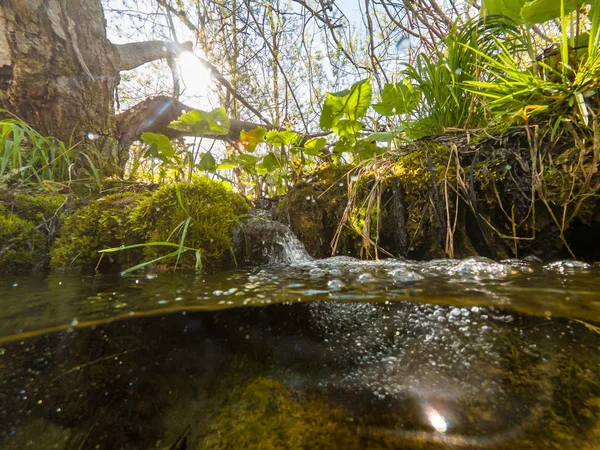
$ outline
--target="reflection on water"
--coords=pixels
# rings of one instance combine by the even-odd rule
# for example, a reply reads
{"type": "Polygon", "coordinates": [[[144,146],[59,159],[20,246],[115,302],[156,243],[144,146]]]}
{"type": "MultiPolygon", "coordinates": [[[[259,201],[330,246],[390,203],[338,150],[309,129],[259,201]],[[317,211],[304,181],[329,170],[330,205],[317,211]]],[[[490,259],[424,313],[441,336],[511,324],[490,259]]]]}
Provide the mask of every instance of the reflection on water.
{"type": "Polygon", "coordinates": [[[600,447],[600,334],[594,323],[600,322],[600,268],[572,262],[544,266],[533,261],[492,262],[480,259],[418,263],[403,261],[361,263],[345,257],[296,265],[216,274],[164,273],[127,277],[48,276],[4,279],[0,294],[0,448],[38,448],[407,448],[591,448],[600,447]]]}

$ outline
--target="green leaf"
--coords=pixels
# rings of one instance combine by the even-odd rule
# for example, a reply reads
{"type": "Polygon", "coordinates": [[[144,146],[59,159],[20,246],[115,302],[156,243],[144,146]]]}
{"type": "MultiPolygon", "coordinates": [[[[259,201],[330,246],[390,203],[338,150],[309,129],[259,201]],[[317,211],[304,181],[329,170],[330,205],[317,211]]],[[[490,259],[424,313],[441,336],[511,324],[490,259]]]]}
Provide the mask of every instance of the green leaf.
{"type": "MultiPolygon", "coordinates": [[[[521,23],[521,10],[527,0],[484,0],[483,4],[486,10],[488,15],[502,15],[508,17],[517,23],[521,23]]],[[[558,0],[559,6],[560,4],[560,0],[558,0]]]]}
{"type": "Polygon", "coordinates": [[[265,175],[269,173],[268,169],[266,168],[262,162],[256,165],[256,172],[260,175],[265,175]]]}
{"type": "Polygon", "coordinates": [[[279,167],[280,167],[280,163],[276,156],[272,153],[268,153],[264,158],[262,164],[266,170],[270,173],[274,171],[279,167]]]}
{"type": "Polygon", "coordinates": [[[344,118],[348,120],[357,120],[365,115],[371,103],[372,95],[372,88],[369,77],[352,85],[351,89],[342,91],[335,93],[327,93],[320,120],[320,127],[325,130],[331,128],[344,118]]]}
{"type": "Polygon", "coordinates": [[[230,129],[230,120],[223,107],[219,107],[210,112],[206,112],[201,110],[193,110],[180,116],[178,120],[170,123],[169,127],[173,129],[201,137],[206,136],[220,136],[228,134],[230,129]]]}
{"type": "Polygon", "coordinates": [[[287,130],[283,131],[271,130],[266,135],[266,139],[267,143],[278,146],[283,145],[288,145],[294,142],[298,139],[298,135],[295,131],[287,130]]]}
{"type": "Polygon", "coordinates": [[[211,153],[212,152],[207,152],[205,153],[204,153],[198,165],[202,170],[209,171],[213,172],[212,171],[216,170],[217,167],[216,162],[214,158],[211,153]]]}
{"type": "Polygon", "coordinates": [[[175,151],[173,147],[171,142],[167,136],[160,134],[149,132],[144,132],[141,136],[142,141],[150,145],[151,149],[150,152],[158,151],[158,154],[153,154],[150,156],[156,157],[165,156],[163,157],[172,158],[175,156],[175,151]]]}
{"type": "Polygon", "coordinates": [[[392,142],[395,137],[396,137],[398,133],[394,132],[375,132],[368,136],[366,139],[370,141],[383,142],[388,142],[386,143],[392,142]]]}
{"type": "Polygon", "coordinates": [[[236,168],[238,164],[235,162],[229,159],[225,159],[227,160],[223,160],[220,164],[217,165],[217,169],[220,170],[226,170],[236,168]]]}
{"type": "Polygon", "coordinates": [[[303,152],[310,156],[318,156],[325,146],[327,142],[325,138],[317,138],[307,141],[304,145],[303,152]]]}
{"type": "MultiPolygon", "coordinates": [[[[525,3],[520,10],[520,18],[524,21],[531,24],[544,22],[561,16],[561,0],[533,0],[533,1],[525,3]]],[[[567,14],[573,11],[582,4],[586,2],[586,0],[564,0],[564,12],[567,14]]]]}
{"type": "Polygon", "coordinates": [[[265,141],[266,129],[263,127],[258,127],[253,130],[247,131],[241,131],[239,141],[246,151],[253,152],[258,144],[265,141]]]}
{"type": "Polygon", "coordinates": [[[342,137],[349,137],[353,138],[356,133],[365,127],[365,124],[361,122],[352,120],[340,120],[332,127],[332,131],[338,135],[342,137]]]}
{"type": "Polygon", "coordinates": [[[392,116],[396,114],[393,106],[390,105],[386,103],[381,102],[372,105],[373,109],[378,113],[385,116],[392,116]]]}
{"type": "Polygon", "coordinates": [[[359,140],[358,143],[360,160],[364,160],[369,159],[373,157],[378,153],[378,149],[376,145],[372,141],[368,140],[359,140]]]}
{"type": "Polygon", "coordinates": [[[237,163],[243,170],[253,172],[256,170],[255,167],[259,159],[259,158],[253,155],[249,154],[242,154],[235,156],[232,160],[237,162],[237,163]]]}
{"type": "Polygon", "coordinates": [[[406,114],[411,112],[418,104],[421,98],[421,91],[406,81],[395,83],[386,83],[381,93],[382,102],[373,105],[375,111],[385,116],[390,116],[396,114],[406,114]]]}

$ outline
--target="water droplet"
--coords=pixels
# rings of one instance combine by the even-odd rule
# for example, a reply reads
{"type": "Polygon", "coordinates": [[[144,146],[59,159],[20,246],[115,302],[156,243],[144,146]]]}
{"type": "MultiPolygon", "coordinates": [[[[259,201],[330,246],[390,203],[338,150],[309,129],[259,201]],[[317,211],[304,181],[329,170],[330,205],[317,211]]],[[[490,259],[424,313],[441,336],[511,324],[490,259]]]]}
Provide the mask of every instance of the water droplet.
{"type": "Polygon", "coordinates": [[[87,134],[86,132],[86,138],[89,140],[93,141],[98,140],[100,136],[96,133],[92,132],[88,132],[87,134]]]}
{"type": "Polygon", "coordinates": [[[77,326],[79,322],[78,321],[75,317],[71,322],[70,326],[71,325],[73,327],[77,326]]]}
{"type": "Polygon", "coordinates": [[[335,290],[340,290],[343,285],[342,281],[338,279],[332,279],[334,280],[330,280],[327,284],[330,289],[335,290]]]}
{"type": "Polygon", "coordinates": [[[403,36],[397,41],[396,46],[397,51],[404,51],[409,49],[410,47],[410,38],[407,36],[403,36]]]}
{"type": "Polygon", "coordinates": [[[371,282],[375,281],[375,278],[369,273],[363,273],[358,277],[357,281],[362,282],[371,282]]]}

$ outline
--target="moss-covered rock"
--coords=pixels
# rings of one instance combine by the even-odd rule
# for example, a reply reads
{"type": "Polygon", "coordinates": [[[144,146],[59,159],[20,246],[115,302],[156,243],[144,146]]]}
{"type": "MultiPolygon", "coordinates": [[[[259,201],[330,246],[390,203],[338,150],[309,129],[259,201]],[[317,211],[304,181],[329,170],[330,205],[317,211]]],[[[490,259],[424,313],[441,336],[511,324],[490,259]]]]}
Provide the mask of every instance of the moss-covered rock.
{"type": "Polygon", "coordinates": [[[131,211],[144,199],[144,194],[132,193],[121,193],[90,201],[87,205],[80,208],[66,218],[59,232],[60,236],[53,245],[50,252],[51,257],[50,264],[51,268],[95,268],[102,259],[106,258],[105,263],[111,263],[118,266],[136,263],[141,256],[140,250],[117,252],[104,255],[98,254],[99,250],[139,243],[144,236],[130,220],[131,211]]]}
{"type": "Polygon", "coordinates": [[[327,165],[310,175],[314,180],[292,188],[281,204],[278,220],[288,224],[314,257],[330,256],[333,238],[339,239],[337,253],[369,258],[391,255],[420,259],[447,257],[461,258],[478,255],[499,259],[531,255],[547,259],[582,257],[594,261],[598,256],[587,251],[598,233],[598,193],[600,182],[597,166],[597,151],[589,139],[566,136],[552,140],[541,134],[534,143],[526,129],[510,129],[495,137],[482,132],[480,137],[462,134],[437,136],[404,145],[381,160],[363,162],[360,166],[337,168],[327,165]]]}
{"type": "MultiPolygon", "coordinates": [[[[305,246],[307,251],[311,256],[319,258],[331,256],[332,252],[331,242],[343,216],[348,200],[347,194],[348,172],[352,166],[344,166],[338,167],[328,164],[318,168],[308,177],[309,181],[293,187],[289,192],[280,202],[276,215],[276,219],[288,225],[305,246]]],[[[356,254],[360,246],[360,236],[353,230],[347,227],[343,227],[337,248],[337,254],[356,254]]]]}
{"type": "Polygon", "coordinates": [[[211,450],[237,448],[270,450],[268,449],[330,449],[337,448],[350,450],[360,448],[360,442],[351,420],[340,410],[316,398],[309,397],[299,398],[283,384],[270,378],[258,377],[246,385],[231,387],[229,396],[218,414],[205,430],[205,437],[197,450],[211,450]]]}
{"type": "MultiPolygon", "coordinates": [[[[224,184],[204,177],[195,179],[193,183],[181,183],[161,187],[145,200],[132,212],[130,220],[134,229],[141,231],[146,237],[146,242],[158,242],[183,243],[184,247],[195,250],[183,253],[177,264],[192,267],[196,265],[195,249],[200,252],[203,265],[214,266],[222,266],[230,254],[232,237],[235,225],[241,215],[248,214],[249,208],[247,202],[241,195],[233,193],[226,188],[224,184]]],[[[174,251],[173,247],[149,246],[144,249],[145,259],[152,260],[165,256],[174,251]]],[[[178,258],[174,257],[162,259],[159,263],[169,265],[174,264],[178,258]]]]}
{"type": "Polygon", "coordinates": [[[194,267],[196,263],[196,250],[201,254],[203,263],[212,266],[222,265],[231,247],[231,240],[235,223],[239,216],[248,212],[248,207],[244,198],[227,190],[223,184],[204,178],[198,178],[192,183],[180,183],[173,185],[166,185],[153,192],[133,192],[111,195],[101,199],[91,201],[85,206],[77,210],[65,220],[60,230],[60,237],[53,246],[51,252],[51,268],[65,267],[90,268],[96,267],[122,269],[153,260],[159,265],[172,266],[177,262],[178,266],[194,267]],[[163,257],[175,251],[181,243],[183,250],[190,249],[195,251],[184,251],[180,257],[163,257]],[[122,248],[122,250],[99,254],[99,250],[122,248]],[[164,246],[155,243],[170,243],[164,246]]]}
{"type": "Polygon", "coordinates": [[[55,239],[58,226],[67,208],[69,197],[65,195],[47,192],[43,193],[15,192],[1,191],[0,199],[0,271],[18,271],[45,267],[48,260],[48,246],[55,239]]]}

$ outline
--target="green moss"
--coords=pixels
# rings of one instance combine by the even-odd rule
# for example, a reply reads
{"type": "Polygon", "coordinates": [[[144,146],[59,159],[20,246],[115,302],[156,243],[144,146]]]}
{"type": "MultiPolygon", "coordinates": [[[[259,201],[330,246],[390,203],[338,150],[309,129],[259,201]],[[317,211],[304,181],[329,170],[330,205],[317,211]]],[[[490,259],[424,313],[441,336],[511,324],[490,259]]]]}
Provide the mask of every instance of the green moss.
{"type": "Polygon", "coordinates": [[[360,448],[359,439],[351,421],[339,410],[316,398],[295,396],[285,385],[270,378],[258,377],[246,385],[232,387],[229,391],[229,395],[218,414],[206,429],[205,437],[197,450],[239,448],[266,449],[317,449],[336,448],[351,449],[360,448]]]}
{"type": "MultiPolygon", "coordinates": [[[[218,266],[223,264],[225,255],[229,254],[234,226],[241,215],[248,213],[248,205],[242,196],[228,191],[224,184],[203,177],[197,179],[192,183],[181,183],[161,187],[135,209],[131,216],[131,224],[146,235],[147,242],[165,242],[180,243],[186,220],[190,218],[189,225],[185,233],[184,245],[200,251],[204,265],[218,266]]],[[[149,246],[144,251],[145,259],[152,260],[173,252],[173,247],[149,246]]],[[[196,260],[192,251],[183,254],[179,261],[180,265],[194,267],[196,260]]],[[[161,264],[174,264],[177,258],[173,258],[161,260],[161,264]]]]}
{"type": "Polygon", "coordinates": [[[60,194],[26,194],[18,193],[14,195],[13,203],[15,210],[20,217],[38,223],[47,220],[59,214],[66,203],[68,196],[60,194]]]}
{"type": "MultiPolygon", "coordinates": [[[[133,208],[145,197],[141,194],[131,193],[111,195],[101,199],[92,201],[86,206],[82,207],[66,218],[59,232],[60,236],[52,247],[50,264],[52,268],[70,267],[93,268],[98,264],[101,256],[98,251],[103,249],[138,243],[142,236],[138,233],[136,228],[130,221],[130,214],[133,208]]],[[[108,254],[102,258],[111,259],[112,263],[119,265],[137,262],[141,252],[129,251],[108,254]]]]}
{"type": "Polygon", "coordinates": [[[0,205],[0,271],[28,270],[32,268],[43,260],[46,246],[46,239],[43,233],[37,229],[34,223],[30,221],[22,219],[15,214],[8,211],[4,206],[0,205]]]}
{"type": "MultiPolygon", "coordinates": [[[[229,250],[234,225],[239,216],[248,212],[248,207],[243,197],[228,191],[222,184],[202,177],[191,183],[164,186],[153,192],[116,194],[92,201],[66,218],[60,230],[60,237],[55,243],[51,251],[51,268],[65,267],[94,268],[100,260],[104,265],[122,269],[148,261],[172,252],[174,247],[149,246],[108,253],[99,254],[99,250],[156,242],[180,243],[185,221],[190,218],[184,241],[184,246],[200,250],[205,264],[216,265],[222,263],[224,255],[229,250]]],[[[179,265],[195,266],[195,254],[182,254],[179,265]]],[[[175,264],[175,258],[161,260],[160,264],[169,265],[175,264]]]]}

